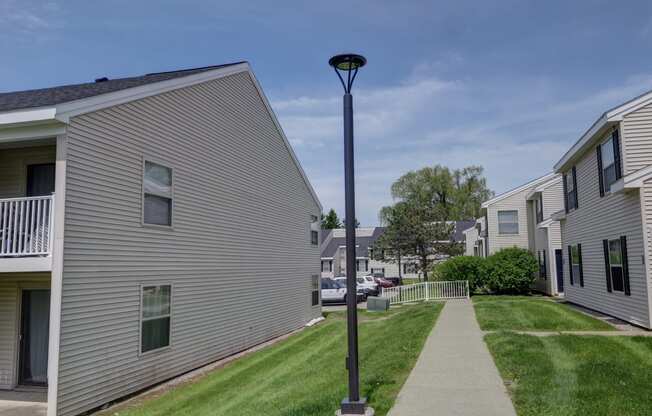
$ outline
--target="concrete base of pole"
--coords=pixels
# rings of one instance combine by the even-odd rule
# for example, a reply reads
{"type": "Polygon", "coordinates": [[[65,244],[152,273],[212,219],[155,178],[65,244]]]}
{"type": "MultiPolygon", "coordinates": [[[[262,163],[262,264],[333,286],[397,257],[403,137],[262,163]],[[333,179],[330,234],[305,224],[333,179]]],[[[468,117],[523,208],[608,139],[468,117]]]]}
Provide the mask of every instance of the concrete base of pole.
{"type": "MultiPolygon", "coordinates": [[[[364,416],[374,416],[375,414],[374,409],[370,407],[366,407],[365,410],[364,416]]],[[[342,411],[341,410],[337,410],[335,414],[337,415],[335,416],[362,416],[358,414],[348,414],[342,413],[342,411]]]]}

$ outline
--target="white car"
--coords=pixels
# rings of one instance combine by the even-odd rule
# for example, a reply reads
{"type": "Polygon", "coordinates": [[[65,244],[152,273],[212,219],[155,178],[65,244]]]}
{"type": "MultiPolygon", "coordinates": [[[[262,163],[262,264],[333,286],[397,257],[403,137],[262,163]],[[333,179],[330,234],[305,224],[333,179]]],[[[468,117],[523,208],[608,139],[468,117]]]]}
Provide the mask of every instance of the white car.
{"type": "MultiPolygon", "coordinates": [[[[374,277],[368,276],[371,279],[369,280],[366,275],[365,277],[357,277],[356,282],[357,290],[358,294],[362,294],[365,298],[369,296],[375,296],[379,294],[378,285],[373,278],[374,277]]],[[[345,277],[336,277],[335,280],[341,282],[345,287],[347,278],[345,277]]]]}
{"type": "Polygon", "coordinates": [[[345,285],[335,280],[328,278],[321,278],[321,298],[323,303],[336,302],[346,302],[346,296],[347,290],[345,285]]]}

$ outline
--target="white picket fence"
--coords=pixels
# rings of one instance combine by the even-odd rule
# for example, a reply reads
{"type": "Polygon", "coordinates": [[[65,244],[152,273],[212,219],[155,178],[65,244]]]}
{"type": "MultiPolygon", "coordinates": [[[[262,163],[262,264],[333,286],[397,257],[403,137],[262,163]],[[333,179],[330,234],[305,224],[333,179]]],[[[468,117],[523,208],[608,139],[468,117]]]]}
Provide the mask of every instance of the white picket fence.
{"type": "Polygon", "coordinates": [[[469,298],[469,288],[468,281],[436,281],[434,282],[426,282],[403,286],[399,286],[390,288],[385,288],[382,290],[381,297],[390,299],[390,304],[396,304],[429,300],[439,300],[454,299],[469,298]]]}

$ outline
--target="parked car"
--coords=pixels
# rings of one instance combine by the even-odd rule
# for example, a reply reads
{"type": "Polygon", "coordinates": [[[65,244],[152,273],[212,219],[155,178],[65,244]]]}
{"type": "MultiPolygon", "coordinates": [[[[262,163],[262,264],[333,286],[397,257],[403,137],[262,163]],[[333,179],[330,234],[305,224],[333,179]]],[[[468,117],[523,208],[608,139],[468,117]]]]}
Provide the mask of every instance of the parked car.
{"type": "MultiPolygon", "coordinates": [[[[357,291],[362,294],[365,299],[369,296],[375,296],[379,294],[378,284],[372,279],[368,280],[364,277],[357,277],[356,280],[357,291]]],[[[340,282],[346,286],[347,277],[338,277],[334,279],[340,282]]]]}
{"type": "Polygon", "coordinates": [[[379,287],[384,288],[389,288],[397,286],[391,281],[386,278],[381,277],[377,277],[373,279],[375,280],[376,284],[377,283],[379,287]]]}
{"type": "MultiPolygon", "coordinates": [[[[321,295],[322,303],[346,303],[347,297],[347,290],[346,285],[344,280],[344,282],[329,278],[321,278],[321,295]]],[[[363,301],[363,295],[360,291],[356,294],[357,302],[363,301]]]]}
{"type": "Polygon", "coordinates": [[[380,277],[383,279],[390,282],[391,283],[395,286],[399,286],[401,283],[401,279],[397,277],[380,277]]]}

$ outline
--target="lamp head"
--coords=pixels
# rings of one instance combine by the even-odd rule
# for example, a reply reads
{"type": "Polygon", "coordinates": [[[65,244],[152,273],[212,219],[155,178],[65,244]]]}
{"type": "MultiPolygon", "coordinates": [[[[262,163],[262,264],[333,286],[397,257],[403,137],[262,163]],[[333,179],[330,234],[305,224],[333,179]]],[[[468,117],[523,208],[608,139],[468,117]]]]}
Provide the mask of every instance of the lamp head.
{"type": "Polygon", "coordinates": [[[339,78],[344,88],[346,94],[350,94],[351,88],[358,71],[362,67],[367,63],[366,58],[361,55],[353,54],[340,54],[334,56],[329,59],[329,65],[333,67],[339,78]],[[345,82],[341,73],[346,73],[347,82],[345,82]]]}

